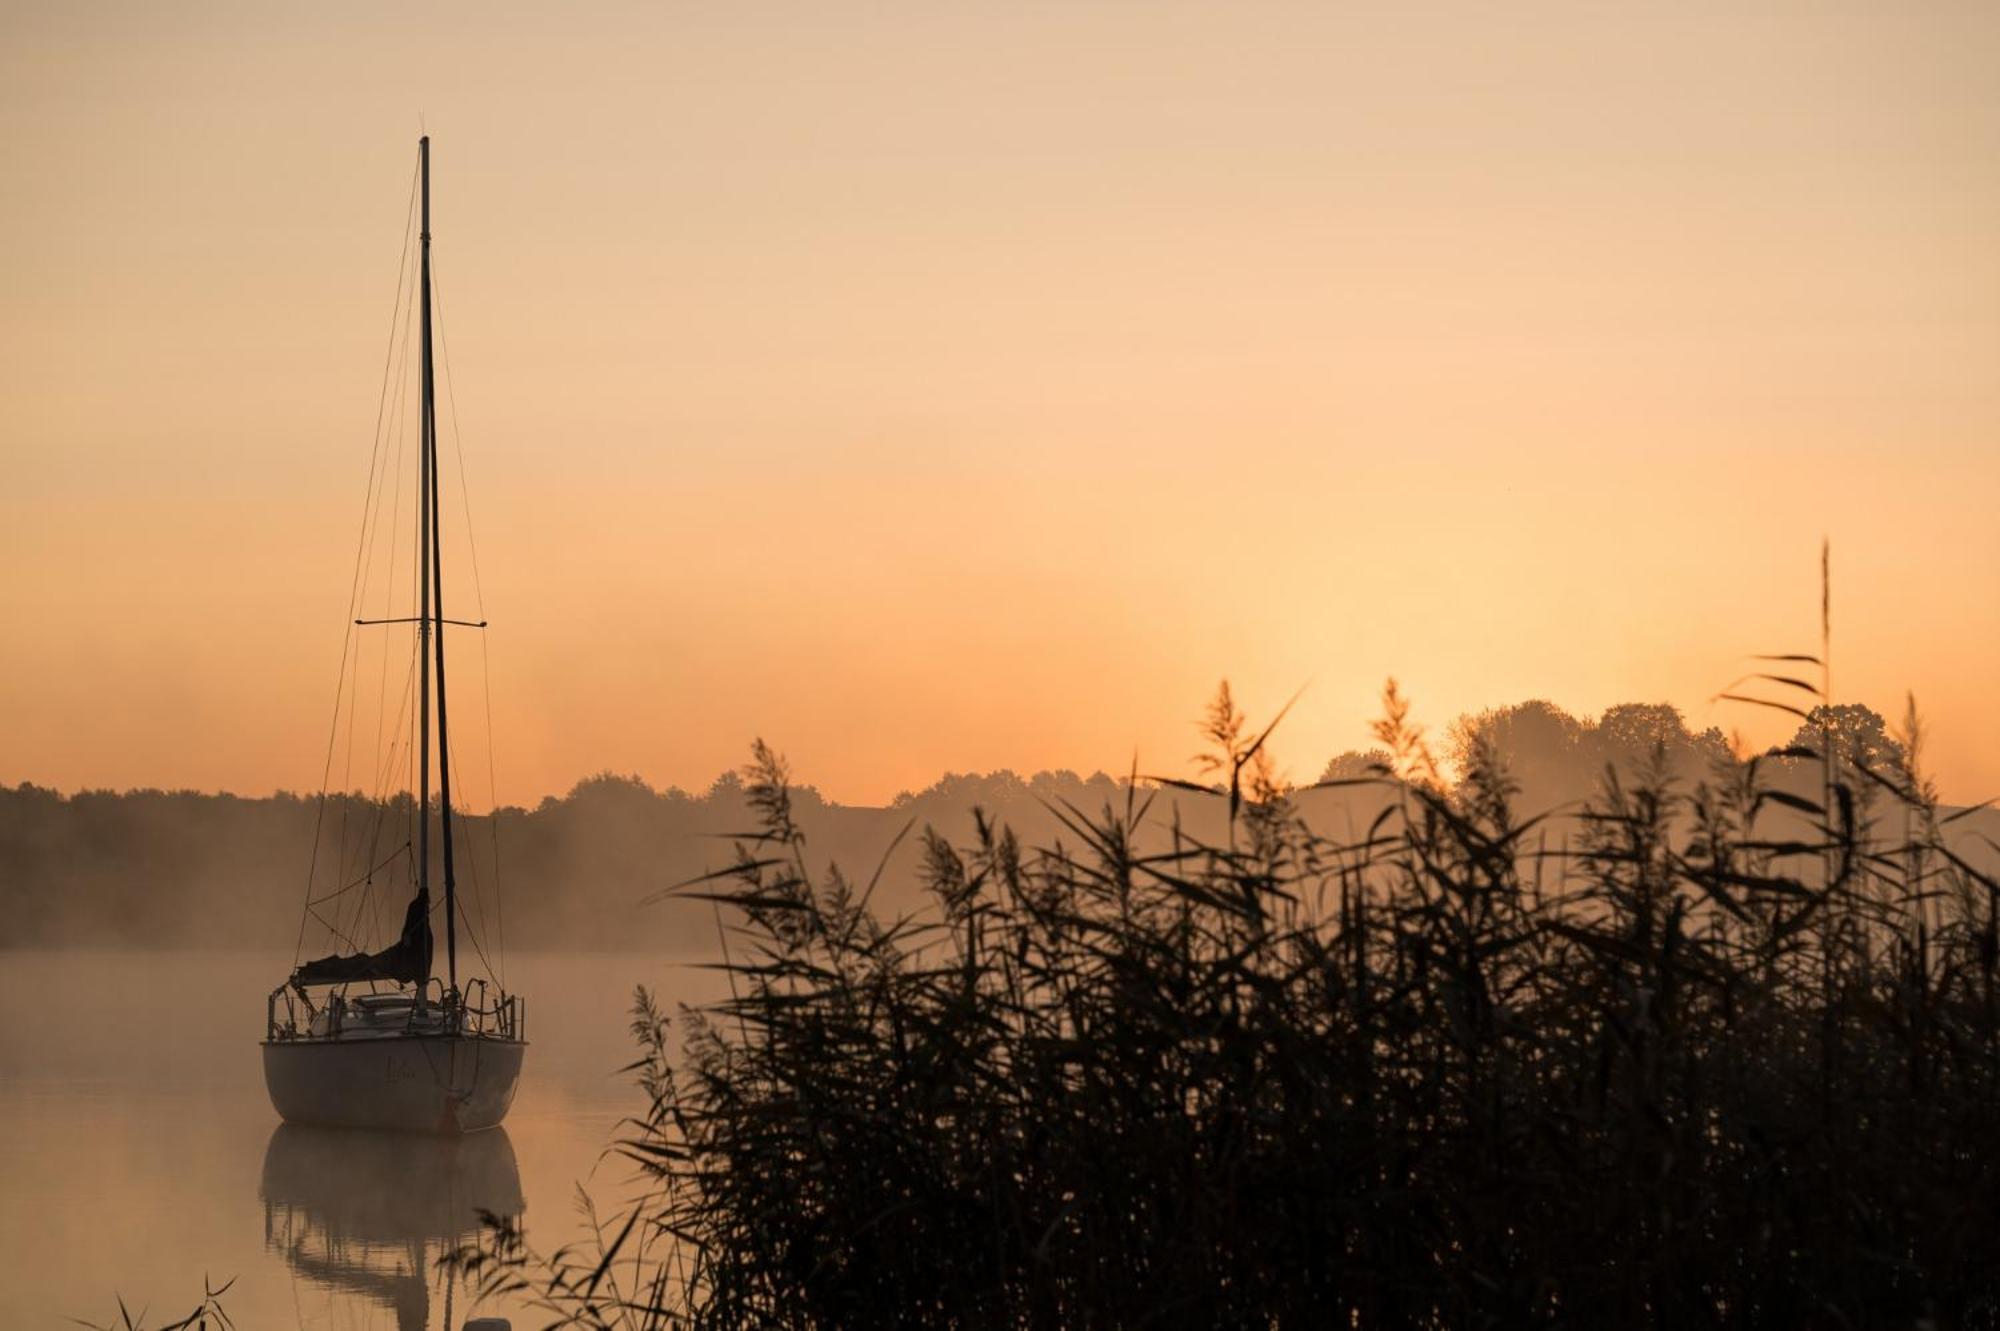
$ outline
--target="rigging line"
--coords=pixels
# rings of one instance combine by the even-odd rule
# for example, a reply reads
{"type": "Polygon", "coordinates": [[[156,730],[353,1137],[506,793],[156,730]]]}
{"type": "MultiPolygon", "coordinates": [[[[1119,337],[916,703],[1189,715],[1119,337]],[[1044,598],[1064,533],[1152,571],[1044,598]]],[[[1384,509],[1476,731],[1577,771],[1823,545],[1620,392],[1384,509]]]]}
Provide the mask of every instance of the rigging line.
{"type": "MultiPolygon", "coordinates": [[[[390,474],[394,476],[389,531],[400,532],[402,525],[401,491],[404,479],[403,468],[405,431],[402,404],[405,400],[412,303],[405,307],[402,363],[399,367],[394,456],[390,474]]],[[[388,787],[388,772],[379,766],[384,749],[384,727],[387,720],[386,695],[387,667],[391,652],[389,635],[384,634],[380,643],[375,748],[378,764],[378,778],[375,788],[378,800],[388,787]]],[[[386,542],[387,563],[382,586],[384,618],[393,613],[399,544],[393,539],[386,542]]],[[[398,721],[402,713],[399,704],[398,721]]]]}
{"type": "MultiPolygon", "coordinates": [[[[404,717],[404,784],[409,798],[403,807],[407,833],[413,841],[418,840],[418,824],[423,814],[423,793],[420,782],[427,777],[427,772],[420,772],[418,733],[421,722],[417,714],[422,703],[408,709],[404,717]]],[[[409,667],[413,680],[417,669],[417,657],[421,652],[421,639],[416,627],[411,627],[412,646],[409,667]]],[[[418,580],[417,567],[422,561],[412,558],[412,594],[414,599],[415,584],[418,580]]],[[[419,864],[419,883],[424,881],[428,866],[419,864]]]]}
{"type": "MultiPolygon", "coordinates": [[[[401,742],[392,742],[385,752],[379,753],[373,770],[371,783],[364,797],[366,804],[376,817],[377,829],[371,836],[370,856],[376,853],[380,843],[380,825],[389,806],[388,791],[400,757],[401,742]]],[[[407,674],[396,717],[399,725],[409,694],[407,674]]]]}
{"type": "MultiPolygon", "coordinates": [[[[484,906],[484,895],[480,888],[477,856],[468,853],[466,861],[468,866],[472,899],[477,913],[477,928],[472,919],[464,919],[468,935],[477,954],[488,975],[504,987],[504,982],[482,946],[481,937],[485,925],[484,906]]],[[[455,762],[457,755],[455,741],[449,741],[452,746],[452,755],[455,762]]],[[[493,814],[490,808],[486,816],[491,821],[493,814]]]]}
{"type": "MultiPolygon", "coordinates": [[[[473,907],[478,911],[478,929],[474,929],[471,917],[464,917],[464,907],[460,907],[460,915],[472,940],[472,945],[490,977],[501,978],[480,942],[480,933],[486,926],[486,893],[480,892],[480,859],[467,846],[466,851],[466,870],[470,875],[470,893],[473,907]]],[[[458,741],[452,738],[452,761],[458,761],[458,741]]],[[[470,838],[470,830],[460,826],[460,834],[470,838]]],[[[470,821],[471,813],[462,809],[465,821],[470,821]]],[[[488,817],[493,817],[489,810],[488,817]]]]}
{"type": "MultiPolygon", "coordinates": [[[[392,744],[386,759],[381,759],[379,753],[372,793],[368,803],[375,813],[366,848],[357,847],[357,865],[365,862],[379,851],[383,827],[389,810],[384,796],[397,759],[396,746],[392,744]]],[[[370,902],[368,892],[356,902],[352,930],[356,935],[361,931],[362,919],[370,902]]],[[[406,672],[398,715],[399,721],[403,707],[407,709],[411,688],[411,672],[406,672]]]]}
{"type": "MultiPolygon", "coordinates": [[[[435,246],[432,255],[432,298],[460,481],[460,492],[475,586],[479,620],[487,619],[476,539],[469,501],[469,483],[462,445],[462,433],[455,398],[455,380],[451,368],[435,246]]],[[[489,810],[497,811],[497,768],[492,717],[489,637],[482,633],[482,696],[487,744],[489,791],[489,810]]],[[[501,955],[504,968],[504,898],[498,838],[498,818],[489,816],[489,826],[496,918],[496,951],[501,955]]],[[[496,971],[494,975],[504,989],[504,976],[496,971]]]]}
{"type": "Polygon", "coordinates": [[[486,968],[487,974],[498,982],[498,976],[482,945],[481,932],[471,919],[461,916],[461,922],[465,927],[467,937],[480,961],[486,968]]]}
{"type": "Polygon", "coordinates": [[[325,927],[336,950],[343,948],[358,952],[367,951],[366,946],[355,936],[342,931],[335,919],[329,919],[315,908],[308,906],[307,914],[325,927]]]}
{"type": "MultiPolygon", "coordinates": [[[[400,534],[402,523],[401,493],[404,480],[405,443],[407,438],[407,400],[415,291],[413,286],[403,312],[402,347],[397,370],[396,395],[393,407],[394,434],[390,520],[389,532],[400,534]]],[[[387,564],[381,588],[385,613],[393,611],[396,586],[396,569],[401,545],[396,539],[382,539],[379,505],[375,538],[386,550],[387,564]]],[[[382,728],[385,714],[387,665],[391,655],[391,645],[386,634],[380,644],[378,687],[376,753],[382,753],[382,728]]]]}
{"type": "Polygon", "coordinates": [[[455,399],[455,384],[451,371],[448,339],[445,332],[443,302],[434,245],[432,260],[432,297],[438,344],[450,411],[456,456],[460,477],[460,493],[475,581],[475,597],[479,607],[479,619],[486,619],[475,531],[473,525],[469,500],[469,488],[462,444],[462,437],[455,399]]]}
{"type": "MultiPolygon", "coordinates": [[[[307,909],[311,917],[325,926],[335,950],[370,951],[368,940],[376,936],[363,930],[363,916],[371,900],[375,883],[373,869],[360,879],[361,891],[357,899],[352,922],[343,925],[341,909],[336,904],[330,917],[318,909],[319,905],[336,898],[349,889],[343,888],[309,902],[307,909]]],[[[385,863],[394,861],[393,855],[385,863]]]]}
{"type": "MultiPolygon", "coordinates": [[[[390,406],[394,454],[389,473],[394,479],[389,532],[399,533],[401,518],[400,498],[403,479],[403,451],[407,428],[406,404],[408,391],[411,332],[416,293],[412,289],[409,301],[402,309],[401,343],[396,365],[394,397],[390,406]]],[[[379,494],[373,514],[374,525],[370,535],[370,567],[372,576],[374,547],[380,543],[385,550],[388,564],[382,587],[385,611],[392,610],[395,590],[395,572],[400,546],[396,539],[382,540],[381,499],[379,494]]]]}
{"type": "MultiPolygon", "coordinates": [[[[406,210],[403,248],[401,253],[395,303],[392,307],[390,332],[374,430],[369,487],[363,506],[361,540],[362,551],[358,552],[354,586],[350,592],[350,606],[365,602],[379,521],[385,453],[385,416],[391,397],[390,367],[397,357],[397,310],[402,307],[408,283],[413,242],[412,225],[413,211],[406,210]]],[[[354,649],[354,672],[347,682],[347,743],[343,774],[343,788],[351,784],[354,735],[357,718],[359,677],[362,666],[361,648],[354,649]]],[[[344,803],[337,841],[337,856],[344,854],[350,810],[344,803]]],[[[403,344],[407,348],[407,317],[405,313],[403,344]]],[[[337,698],[335,725],[339,725],[339,707],[337,698]]]]}
{"type": "Polygon", "coordinates": [[[491,700],[490,659],[486,636],[481,634],[482,678],[485,707],[489,777],[489,837],[493,868],[493,886],[495,903],[496,951],[501,959],[501,971],[495,975],[504,990],[505,985],[504,898],[498,836],[499,824],[499,807],[497,801],[491,700]]]}
{"type": "Polygon", "coordinates": [[[365,875],[358,877],[323,896],[313,899],[312,905],[321,905],[349,891],[372,881],[374,875],[390,865],[398,858],[410,851],[411,847],[405,844],[392,852],[369,869],[365,875]]]}
{"type": "MultiPolygon", "coordinates": [[[[389,810],[385,804],[378,800],[371,802],[373,816],[369,830],[368,843],[368,851],[371,858],[380,853],[383,832],[386,825],[389,810]]],[[[373,879],[378,869],[392,861],[394,857],[394,853],[387,859],[383,859],[376,869],[370,869],[364,879],[360,880],[368,883],[372,886],[373,879]]],[[[407,841],[403,849],[408,850],[407,841]]],[[[341,888],[342,893],[348,889],[341,888]]]]}
{"type": "MultiPolygon", "coordinates": [[[[406,739],[401,737],[391,743],[377,770],[373,796],[378,804],[387,805],[392,783],[395,779],[402,753],[407,746],[406,739]]],[[[399,705],[394,717],[394,726],[398,731],[402,730],[412,700],[414,667],[407,663],[402,688],[399,697],[399,705]]]]}
{"type": "MultiPolygon", "coordinates": [[[[428,720],[428,697],[410,703],[404,732],[405,786],[410,798],[404,807],[407,836],[422,848],[427,846],[427,789],[429,774],[425,747],[420,744],[420,735],[428,720]]],[[[418,540],[411,547],[406,595],[409,612],[415,616],[423,604],[425,551],[422,517],[428,485],[426,433],[421,410],[422,388],[418,389],[419,404],[415,446],[419,469],[419,482],[413,494],[413,515],[419,518],[418,540]]],[[[409,625],[409,679],[413,690],[424,655],[424,640],[419,624],[409,625]]],[[[425,854],[416,857],[417,883],[427,882],[428,864],[425,854]]],[[[413,308],[421,297],[412,292],[413,308]]]]}
{"type": "MultiPolygon", "coordinates": [[[[403,247],[400,255],[396,300],[392,308],[389,345],[386,349],[382,386],[378,394],[378,410],[372,437],[368,481],[364,496],[355,566],[350,589],[350,608],[360,603],[365,591],[372,536],[371,518],[378,506],[382,476],[384,407],[388,396],[389,369],[396,347],[396,307],[400,305],[408,273],[410,246],[409,217],[407,213],[403,247]]],[[[306,891],[310,897],[316,873],[318,844],[322,836],[334,745],[341,727],[343,693],[346,697],[347,741],[343,786],[351,779],[353,734],[361,664],[359,650],[348,636],[344,639],[341,669],[315,827],[315,843],[306,891]],[[355,669],[347,670],[350,659],[355,669]]],[[[337,864],[343,859],[350,808],[343,801],[335,854],[337,864]]],[[[299,947],[302,943],[304,923],[302,918],[299,947]]]]}
{"type": "MultiPolygon", "coordinates": [[[[394,440],[394,449],[384,452],[384,476],[394,477],[394,486],[377,485],[366,518],[366,548],[359,604],[366,604],[374,579],[377,546],[383,549],[391,568],[384,577],[384,595],[394,586],[395,543],[382,541],[382,503],[387,496],[395,496],[392,517],[402,515],[402,446],[410,353],[410,310],[417,292],[413,284],[399,283],[397,293],[409,299],[402,302],[402,335],[399,355],[394,321],[390,327],[390,351],[397,363],[388,397],[388,418],[377,422],[394,440]]],[[[340,822],[340,844],[345,876],[354,873],[380,849],[380,808],[371,819],[367,845],[349,845],[350,809],[344,805],[340,822]]],[[[360,671],[366,648],[355,648],[356,673],[348,697],[348,754],[341,785],[351,785],[354,762],[354,740],[360,714],[360,671]]],[[[376,687],[376,764],[382,754],[382,715],[388,689],[388,644],[382,644],[376,687]]],[[[369,899],[357,902],[353,929],[358,933],[369,899]]],[[[408,231],[404,236],[404,279],[408,274],[408,258],[414,239],[408,231]]]]}
{"type": "MultiPolygon", "coordinates": [[[[466,861],[469,875],[469,891],[475,908],[479,913],[479,923],[484,926],[484,901],[479,879],[476,855],[468,853],[466,861]]],[[[450,740],[451,758],[455,764],[459,761],[455,740],[450,740]]],[[[469,809],[460,809],[461,814],[467,817],[471,817],[469,809]]]]}
{"type": "MultiPolygon", "coordinates": [[[[336,688],[336,707],[330,730],[316,815],[314,835],[304,895],[310,899],[323,828],[327,784],[330,778],[333,753],[339,732],[339,700],[344,688],[350,650],[353,642],[353,627],[351,623],[344,627],[339,676],[336,688]]],[[[386,401],[388,366],[393,354],[395,315],[400,309],[409,249],[408,235],[414,213],[417,178],[413,168],[410,200],[406,212],[403,247],[396,296],[392,306],[391,347],[385,353],[384,384],[378,396],[378,415],[370,462],[368,490],[364,493],[363,528],[365,536],[368,499],[372,496],[381,441],[381,412],[386,401]]],[[[358,538],[355,575],[351,583],[349,620],[353,619],[352,606],[359,581],[361,542],[358,538]]],[[[303,914],[295,943],[294,966],[298,964],[303,948],[305,920],[303,914]]]]}
{"type": "MultiPolygon", "coordinates": [[[[374,795],[370,802],[375,814],[368,841],[368,855],[372,857],[379,853],[383,834],[391,810],[386,793],[398,757],[396,746],[392,745],[387,760],[378,766],[374,795]]],[[[411,696],[413,669],[406,671],[397,720],[400,724],[403,709],[407,708],[411,696]]],[[[366,904],[366,894],[356,907],[355,925],[358,931],[361,916],[366,904]]],[[[406,849],[409,840],[406,834],[406,849]]]]}
{"type": "MultiPolygon", "coordinates": [[[[365,604],[373,577],[375,547],[382,543],[392,562],[384,583],[385,594],[393,582],[396,543],[380,541],[382,501],[386,490],[396,496],[391,521],[400,519],[401,470],[404,438],[402,406],[406,399],[411,319],[415,293],[412,285],[409,302],[403,305],[401,352],[396,358],[395,389],[388,419],[393,422],[393,467],[385,456],[386,475],[394,477],[393,489],[376,482],[372,501],[364,515],[365,551],[362,561],[362,586],[356,605],[365,604]]],[[[354,739],[358,715],[358,693],[362,654],[359,648],[355,654],[356,669],[349,684],[347,739],[342,786],[348,789],[352,779],[354,739]]],[[[382,666],[378,696],[376,752],[381,752],[380,713],[386,686],[387,642],[382,645],[382,666]]],[[[337,844],[344,848],[348,845],[348,809],[344,805],[337,844]]],[[[355,865],[365,860],[375,847],[355,848],[355,865]]],[[[406,231],[404,261],[407,266],[411,238],[406,231]]],[[[378,433],[383,427],[382,404],[378,402],[378,433]]],[[[395,326],[392,319],[391,351],[394,355],[396,343],[395,326]]],[[[403,290],[403,278],[399,275],[399,298],[403,290]]]]}
{"type": "Polygon", "coordinates": [[[306,913],[310,918],[319,922],[327,931],[336,949],[343,946],[359,951],[361,947],[354,939],[342,931],[336,922],[319,913],[315,908],[308,906],[306,913]]]}
{"type": "MultiPolygon", "coordinates": [[[[352,930],[357,936],[362,933],[363,917],[372,905],[378,909],[374,917],[375,929],[368,935],[372,938],[381,937],[380,903],[373,898],[372,882],[356,901],[352,930]]],[[[397,718],[399,722],[410,706],[414,688],[415,665],[413,661],[406,669],[397,718]]],[[[379,846],[381,829],[388,813],[386,800],[378,800],[379,811],[375,831],[371,839],[371,853],[379,846]]],[[[395,755],[392,745],[392,751],[382,770],[378,793],[386,793],[390,773],[394,771],[395,755]]],[[[406,841],[414,841],[406,825],[406,841]]]]}
{"type": "MultiPolygon", "coordinates": [[[[397,357],[397,309],[402,306],[408,282],[412,237],[407,214],[403,248],[400,256],[396,303],[392,308],[389,341],[385,353],[384,377],[379,394],[369,492],[363,507],[361,545],[356,571],[357,587],[350,592],[352,604],[365,604],[371,579],[385,476],[386,454],[385,414],[392,411],[391,366],[397,357]]],[[[343,764],[342,790],[351,790],[355,736],[358,725],[359,690],[365,648],[357,644],[352,657],[354,668],[347,681],[346,743],[343,764]]],[[[343,800],[336,841],[336,857],[343,877],[366,858],[357,847],[350,862],[348,831],[353,814],[352,806],[343,800]]]]}

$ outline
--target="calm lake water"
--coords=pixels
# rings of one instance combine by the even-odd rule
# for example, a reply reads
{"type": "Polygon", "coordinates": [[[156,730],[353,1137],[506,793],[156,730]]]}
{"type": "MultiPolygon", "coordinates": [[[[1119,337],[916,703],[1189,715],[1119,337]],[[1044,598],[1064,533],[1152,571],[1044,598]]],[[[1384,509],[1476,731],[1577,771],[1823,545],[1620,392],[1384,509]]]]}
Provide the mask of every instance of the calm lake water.
{"type": "MultiPolygon", "coordinates": [[[[450,1323],[435,1256],[474,1230],[477,1208],[522,1214],[536,1247],[546,1251],[580,1235],[574,1193],[581,1182],[606,1210],[631,1192],[630,1167],[602,1153],[620,1119],[644,1106],[621,1067],[633,1057],[625,1017],[634,984],[646,983],[670,1004],[712,998],[720,981],[678,959],[614,955],[517,954],[506,964],[509,987],[527,996],[529,1051],[517,1099],[503,1129],[456,1141],[282,1129],[264,1093],[259,1052],[266,994],[287,973],[289,956],[161,953],[0,953],[0,1327],[67,1326],[69,1317],[115,1322],[118,1296],[155,1323],[184,1315],[199,1300],[203,1278],[236,1280],[225,1306],[241,1328],[455,1328],[469,1312],[464,1290],[453,1291],[450,1323]]],[[[491,1304],[472,1311],[513,1316],[517,1331],[540,1322],[491,1304]]]]}

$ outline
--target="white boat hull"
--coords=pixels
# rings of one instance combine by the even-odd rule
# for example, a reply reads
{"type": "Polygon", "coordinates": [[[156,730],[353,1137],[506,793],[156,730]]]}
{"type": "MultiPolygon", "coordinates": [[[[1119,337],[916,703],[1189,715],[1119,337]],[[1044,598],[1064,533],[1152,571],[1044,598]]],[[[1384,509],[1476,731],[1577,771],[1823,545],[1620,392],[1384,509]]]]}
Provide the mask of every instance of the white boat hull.
{"type": "Polygon", "coordinates": [[[502,1121],[514,1097],[526,1045],[521,1041],[481,1035],[414,1033],[271,1041],[263,1043],[265,1078],[272,1105],[287,1123],[455,1135],[495,1127],[502,1121]]]}

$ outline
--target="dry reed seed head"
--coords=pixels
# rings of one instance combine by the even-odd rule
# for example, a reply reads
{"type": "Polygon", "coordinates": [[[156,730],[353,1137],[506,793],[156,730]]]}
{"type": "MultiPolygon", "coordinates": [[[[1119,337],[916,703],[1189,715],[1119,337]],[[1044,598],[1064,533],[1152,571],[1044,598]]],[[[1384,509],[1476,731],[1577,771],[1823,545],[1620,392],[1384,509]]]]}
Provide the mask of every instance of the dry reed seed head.
{"type": "MultiPolygon", "coordinates": [[[[1525,838],[1504,806],[1514,792],[1498,754],[1469,763],[1461,790],[1406,784],[1342,834],[1261,791],[1251,753],[1245,839],[1231,839],[1213,797],[1183,790],[1143,817],[1137,800],[1066,815],[1061,841],[1028,853],[980,812],[964,845],[926,828],[921,861],[946,925],[978,882],[989,887],[947,927],[863,925],[870,911],[834,885],[809,904],[839,923],[791,944],[787,912],[746,903],[739,1000],[686,1029],[688,1075],[659,1079],[632,1146],[671,1164],[647,1215],[679,1255],[656,1303],[690,1326],[847,1325],[892,1315],[912,1325],[1203,1324],[1755,1326],[1893,1322],[1946,1309],[1957,1322],[1991,1296],[1997,1241],[1962,1218],[2000,1202],[2000,1173],[1984,1143],[2000,1097],[1994,994],[1994,894],[1868,894],[1908,848],[1840,802],[1801,793],[1781,760],[1718,766],[1684,798],[1662,760],[1607,778],[1581,818],[1580,849],[1525,838]],[[1838,883],[1815,881],[1822,848],[1852,844],[1838,883]],[[1529,858],[1537,891],[1517,890],[1529,858]]],[[[1406,702],[1390,687],[1378,736],[1403,770],[1417,759],[1406,702]]],[[[1208,718],[1235,763],[1247,725],[1222,693],[1208,718]]],[[[789,880],[767,864],[742,882],[746,895],[789,880]]]]}

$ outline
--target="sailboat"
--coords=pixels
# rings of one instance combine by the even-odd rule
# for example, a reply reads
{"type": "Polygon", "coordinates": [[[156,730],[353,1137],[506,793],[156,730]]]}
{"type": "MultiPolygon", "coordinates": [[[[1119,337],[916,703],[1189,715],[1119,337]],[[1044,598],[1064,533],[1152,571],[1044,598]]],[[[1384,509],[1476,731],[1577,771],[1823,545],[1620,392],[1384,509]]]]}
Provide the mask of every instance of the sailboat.
{"type": "Polygon", "coordinates": [[[467,623],[445,617],[440,545],[430,212],[430,141],[419,140],[421,207],[417,614],[355,624],[415,624],[418,744],[414,891],[396,941],[377,951],[339,952],[300,964],[267,1000],[263,1063],[269,1099],[287,1124],[458,1134],[497,1127],[512,1104],[525,1053],[525,1003],[486,977],[460,983],[458,949],[460,906],[457,890],[446,679],[445,627],[467,623]],[[447,972],[433,976],[430,775],[435,748],[447,972]]]}

